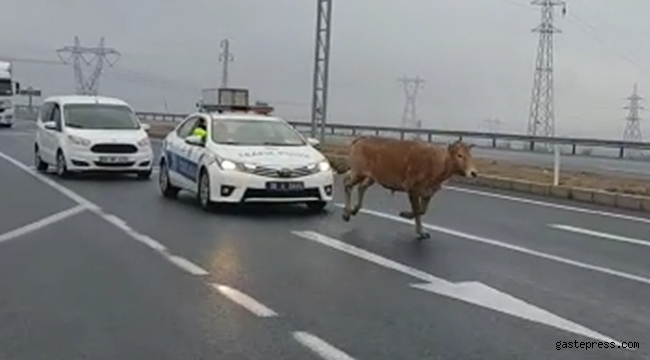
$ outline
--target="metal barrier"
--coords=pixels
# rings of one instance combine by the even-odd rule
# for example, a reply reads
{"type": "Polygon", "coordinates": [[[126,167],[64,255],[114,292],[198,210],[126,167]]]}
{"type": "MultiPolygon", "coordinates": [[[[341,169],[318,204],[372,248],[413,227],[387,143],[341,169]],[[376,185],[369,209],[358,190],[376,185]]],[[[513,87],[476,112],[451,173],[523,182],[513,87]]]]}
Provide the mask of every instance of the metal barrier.
{"type": "MultiPolygon", "coordinates": [[[[557,151],[562,152],[560,146],[567,146],[571,149],[565,154],[591,156],[588,149],[584,152],[578,153],[578,148],[597,148],[616,150],[618,158],[624,158],[629,150],[650,150],[650,142],[634,142],[588,138],[562,137],[547,137],[516,134],[469,131],[440,130],[430,129],[413,129],[394,127],[342,124],[325,124],[326,132],[330,136],[352,137],[361,135],[392,136],[402,139],[409,137],[426,137],[429,142],[434,141],[434,137],[444,137],[465,140],[470,139],[488,141],[481,147],[496,148],[504,148],[498,144],[505,142],[509,145],[504,147],[514,150],[510,147],[510,142],[519,142],[527,145],[520,150],[550,153],[557,151]]],[[[137,116],[144,121],[178,122],[187,117],[189,114],[181,114],[150,112],[136,112],[137,116]]],[[[288,121],[299,130],[309,131],[311,127],[311,122],[288,121]]],[[[28,106],[16,106],[30,115],[35,115],[37,110],[28,110],[28,106]]]]}

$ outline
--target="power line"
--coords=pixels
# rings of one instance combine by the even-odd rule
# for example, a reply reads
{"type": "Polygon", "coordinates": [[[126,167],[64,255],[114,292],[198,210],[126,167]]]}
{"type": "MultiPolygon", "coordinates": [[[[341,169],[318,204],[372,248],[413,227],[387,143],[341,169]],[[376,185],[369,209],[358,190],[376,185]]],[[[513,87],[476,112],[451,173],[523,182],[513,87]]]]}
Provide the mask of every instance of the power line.
{"type": "Polygon", "coordinates": [[[88,95],[97,95],[99,85],[99,81],[103,68],[105,64],[112,66],[116,63],[119,58],[120,54],[117,50],[105,47],[105,41],[104,37],[101,38],[98,47],[82,47],[80,43],[79,38],[75,35],[74,42],[74,46],[67,46],[56,51],[58,56],[64,64],[68,64],[72,62],[74,70],[75,79],[77,94],[88,95]],[[82,66],[82,62],[88,65],[94,65],[94,68],[90,76],[86,77],[83,72],[82,66]],[[69,58],[65,59],[61,55],[65,53],[71,54],[69,58]],[[110,55],[114,55],[114,61],[111,61],[110,55]]]}
{"type": "Polygon", "coordinates": [[[486,124],[488,132],[495,133],[497,133],[499,131],[501,123],[502,123],[500,119],[495,119],[485,119],[484,121],[486,124]]]}
{"type": "MultiPolygon", "coordinates": [[[[121,65],[117,65],[107,69],[105,75],[127,82],[166,91],[174,91],[179,93],[196,94],[200,93],[201,87],[195,84],[181,80],[175,79],[171,79],[125,68],[121,65]]],[[[65,66],[67,65],[59,61],[43,59],[12,57],[0,56],[0,58],[9,60],[15,62],[37,64],[56,66],[65,66]]],[[[307,108],[311,105],[307,102],[285,101],[280,100],[276,101],[272,99],[267,101],[281,106],[307,108]]]]}
{"type": "Polygon", "coordinates": [[[563,14],[566,14],[566,5],[564,1],[560,0],[534,0],[531,4],[541,6],[541,13],[542,23],[532,31],[539,33],[539,39],[531,100],[528,130],[528,135],[554,136],[555,130],[553,87],[553,34],[562,32],[553,25],[554,6],[563,5],[563,14]]]}
{"type": "Polygon", "coordinates": [[[638,103],[644,99],[638,95],[637,90],[637,84],[634,84],[633,94],[627,98],[629,101],[629,105],[624,108],[629,110],[628,115],[626,118],[626,125],[623,136],[623,141],[635,141],[642,142],[642,136],[640,124],[639,110],[645,109],[638,103]]]}
{"type": "Polygon", "coordinates": [[[229,39],[225,39],[221,42],[221,46],[223,50],[219,57],[219,61],[223,63],[221,81],[222,79],[222,88],[228,88],[229,72],[229,63],[234,61],[234,56],[230,53],[229,46],[229,39]]]}

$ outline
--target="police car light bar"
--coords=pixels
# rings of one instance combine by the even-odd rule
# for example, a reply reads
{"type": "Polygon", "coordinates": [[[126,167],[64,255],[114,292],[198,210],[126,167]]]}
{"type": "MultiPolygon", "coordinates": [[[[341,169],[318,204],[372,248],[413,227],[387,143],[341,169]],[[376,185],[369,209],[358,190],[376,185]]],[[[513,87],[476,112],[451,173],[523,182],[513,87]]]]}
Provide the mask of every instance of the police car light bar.
{"type": "Polygon", "coordinates": [[[236,107],[248,107],[249,103],[249,93],[247,89],[223,88],[218,88],[218,104],[220,105],[236,107]]]}

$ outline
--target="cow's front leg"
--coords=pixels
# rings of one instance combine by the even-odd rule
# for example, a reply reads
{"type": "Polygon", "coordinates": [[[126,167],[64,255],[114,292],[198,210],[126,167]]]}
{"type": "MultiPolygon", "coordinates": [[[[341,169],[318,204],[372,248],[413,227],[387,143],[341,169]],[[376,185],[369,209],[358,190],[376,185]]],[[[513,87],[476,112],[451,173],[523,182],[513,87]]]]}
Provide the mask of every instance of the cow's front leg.
{"type": "Polygon", "coordinates": [[[351,196],[353,187],[361,180],[359,176],[352,170],[349,170],[345,176],[343,180],[345,205],[344,206],[342,217],[345,222],[349,221],[351,217],[351,196]]]}
{"type": "Polygon", "coordinates": [[[359,211],[361,209],[363,200],[366,192],[368,188],[374,184],[374,180],[370,177],[366,177],[357,187],[357,202],[351,212],[352,215],[356,215],[359,211]]]}
{"type": "Polygon", "coordinates": [[[413,192],[409,192],[409,200],[411,204],[411,214],[415,220],[415,229],[418,236],[418,240],[421,240],[430,238],[430,234],[426,232],[422,229],[421,216],[421,202],[420,199],[422,198],[413,192]]]}

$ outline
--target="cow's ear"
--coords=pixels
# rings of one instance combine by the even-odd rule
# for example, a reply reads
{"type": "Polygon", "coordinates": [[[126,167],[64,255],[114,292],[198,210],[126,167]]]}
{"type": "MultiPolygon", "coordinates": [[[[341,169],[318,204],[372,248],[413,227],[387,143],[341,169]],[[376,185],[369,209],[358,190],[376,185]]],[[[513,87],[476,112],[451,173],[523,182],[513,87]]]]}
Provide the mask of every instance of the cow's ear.
{"type": "Polygon", "coordinates": [[[475,144],[472,143],[468,145],[468,148],[471,149],[475,147],[475,144]]]}

